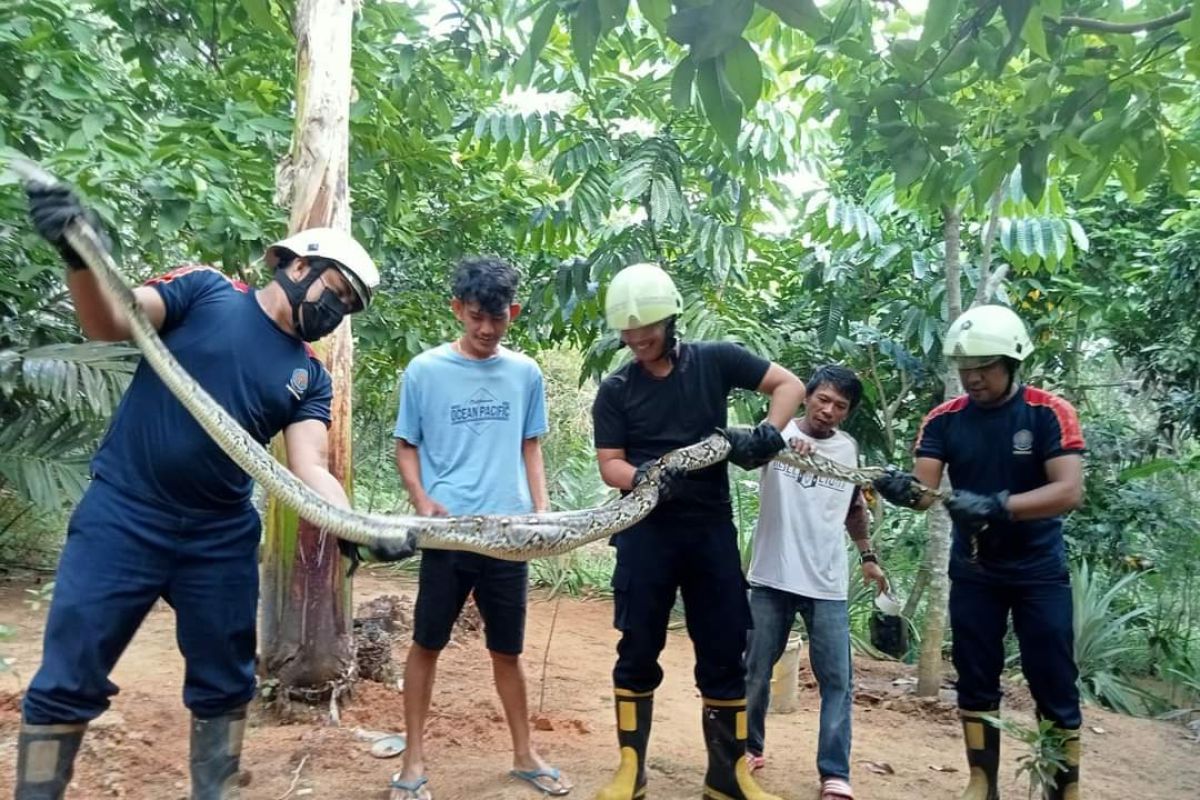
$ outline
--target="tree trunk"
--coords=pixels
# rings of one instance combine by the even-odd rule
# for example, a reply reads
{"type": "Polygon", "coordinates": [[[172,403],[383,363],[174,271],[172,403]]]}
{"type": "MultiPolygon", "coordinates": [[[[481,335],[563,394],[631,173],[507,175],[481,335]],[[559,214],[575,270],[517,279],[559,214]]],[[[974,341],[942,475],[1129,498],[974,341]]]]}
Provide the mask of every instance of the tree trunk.
{"type": "MultiPolygon", "coordinates": [[[[942,649],[947,621],[949,587],[948,568],[951,539],[951,521],[943,506],[938,503],[927,512],[927,538],[924,568],[928,576],[926,595],[926,617],[923,625],[919,660],[917,694],[921,696],[935,696],[940,689],[943,670],[942,649]]],[[[959,258],[960,248],[960,218],[958,208],[944,207],[945,276],[949,323],[953,321],[962,313],[961,270],[959,258]]],[[[960,393],[961,386],[957,373],[947,365],[944,384],[944,399],[949,399],[960,393]]],[[[948,486],[948,478],[943,477],[942,487],[948,486]]]]}
{"type": "MultiPolygon", "coordinates": [[[[272,498],[269,505],[263,556],[261,663],[264,676],[314,699],[351,677],[354,664],[351,609],[351,584],[336,539],[303,521],[272,498]]],[[[291,203],[290,232],[321,226],[348,229],[350,218],[348,190],[348,120],[351,91],[351,60],[352,0],[299,0],[293,18],[297,44],[296,118],[292,150],[281,165],[277,198],[291,203]]],[[[317,345],[317,352],[332,374],[334,394],[329,442],[329,469],[349,490],[350,464],[352,344],[349,318],[331,335],[317,345]]],[[[284,456],[281,440],[273,446],[277,456],[284,456]]]]}

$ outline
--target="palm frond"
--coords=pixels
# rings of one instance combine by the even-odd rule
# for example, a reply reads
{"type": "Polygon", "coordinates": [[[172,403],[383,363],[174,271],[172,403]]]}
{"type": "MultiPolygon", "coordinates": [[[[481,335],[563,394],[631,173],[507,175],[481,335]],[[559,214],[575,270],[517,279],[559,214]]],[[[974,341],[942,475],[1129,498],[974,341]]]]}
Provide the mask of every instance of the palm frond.
{"type": "Polygon", "coordinates": [[[0,431],[0,477],[15,491],[39,507],[48,510],[60,509],[66,503],[77,501],[82,494],[88,479],[87,464],[99,432],[97,424],[93,421],[73,419],[66,413],[48,417],[36,410],[27,410],[19,416],[7,422],[0,431]]]}
{"type": "Polygon", "coordinates": [[[106,416],[112,412],[125,389],[136,366],[136,348],[128,345],[103,342],[57,343],[24,350],[7,350],[0,352],[0,395],[10,398],[22,393],[39,400],[45,400],[75,416],[85,413],[95,416],[106,416]]]}

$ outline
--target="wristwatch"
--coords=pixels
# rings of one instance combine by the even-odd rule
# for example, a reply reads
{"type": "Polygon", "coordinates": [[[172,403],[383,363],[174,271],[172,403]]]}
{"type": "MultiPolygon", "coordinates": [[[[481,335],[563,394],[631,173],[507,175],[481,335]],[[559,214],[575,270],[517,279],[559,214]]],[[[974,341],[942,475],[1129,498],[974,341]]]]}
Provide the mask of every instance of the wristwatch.
{"type": "Polygon", "coordinates": [[[861,564],[870,563],[874,563],[878,564],[878,557],[872,549],[868,549],[866,550],[860,551],[859,555],[861,564]]]}

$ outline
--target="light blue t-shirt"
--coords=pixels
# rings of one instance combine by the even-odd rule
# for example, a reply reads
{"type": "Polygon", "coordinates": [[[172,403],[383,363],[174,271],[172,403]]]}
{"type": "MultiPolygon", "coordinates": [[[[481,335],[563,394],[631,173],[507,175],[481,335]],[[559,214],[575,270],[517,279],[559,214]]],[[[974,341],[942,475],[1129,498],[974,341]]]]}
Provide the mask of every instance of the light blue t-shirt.
{"type": "Polygon", "coordinates": [[[399,408],[394,436],[418,448],[423,489],[453,515],[474,514],[514,514],[531,512],[533,508],[522,451],[524,440],[544,435],[548,428],[542,372],[531,358],[501,347],[497,355],[485,360],[469,359],[445,344],[415,356],[403,374],[399,408]]]}

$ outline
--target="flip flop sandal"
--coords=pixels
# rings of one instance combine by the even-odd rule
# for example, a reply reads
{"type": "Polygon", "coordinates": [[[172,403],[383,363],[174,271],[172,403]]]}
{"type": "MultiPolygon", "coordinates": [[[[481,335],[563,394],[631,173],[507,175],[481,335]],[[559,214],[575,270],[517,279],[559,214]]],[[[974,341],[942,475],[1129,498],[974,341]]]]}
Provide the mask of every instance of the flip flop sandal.
{"type": "Polygon", "coordinates": [[[837,778],[827,778],[822,780],[820,800],[854,800],[853,792],[849,783],[843,779],[837,778]]]}
{"type": "Polygon", "coordinates": [[[425,788],[428,783],[428,778],[423,776],[410,780],[402,780],[399,773],[395,773],[392,777],[389,784],[389,788],[407,792],[409,796],[404,800],[432,800],[432,796],[429,791],[425,788]]]}
{"type": "Polygon", "coordinates": [[[765,767],[765,756],[748,753],[746,755],[747,766],[750,773],[754,773],[756,771],[765,767]]]}
{"type": "Polygon", "coordinates": [[[371,745],[370,752],[373,757],[382,759],[391,758],[401,754],[406,748],[406,737],[402,734],[393,734],[384,736],[374,740],[371,745]]]}
{"type": "Polygon", "coordinates": [[[564,796],[570,792],[571,787],[553,787],[543,784],[539,779],[547,778],[556,783],[560,782],[561,772],[556,768],[548,768],[544,769],[524,770],[510,770],[510,776],[527,782],[547,795],[552,796],[564,796]]]}

